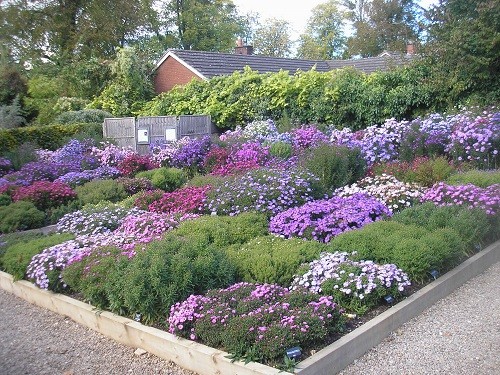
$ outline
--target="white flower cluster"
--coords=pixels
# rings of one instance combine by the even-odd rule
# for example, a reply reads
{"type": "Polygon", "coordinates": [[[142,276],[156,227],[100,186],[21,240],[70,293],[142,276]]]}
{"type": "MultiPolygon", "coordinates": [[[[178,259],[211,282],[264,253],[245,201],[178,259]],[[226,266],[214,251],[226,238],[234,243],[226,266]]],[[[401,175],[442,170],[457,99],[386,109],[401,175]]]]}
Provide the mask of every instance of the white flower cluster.
{"type": "Polygon", "coordinates": [[[401,182],[392,175],[383,174],[373,177],[366,177],[354,184],[337,189],[333,194],[343,197],[351,196],[357,193],[365,193],[377,199],[388,206],[391,212],[397,212],[414,204],[420,201],[426,189],[418,184],[401,182]]]}

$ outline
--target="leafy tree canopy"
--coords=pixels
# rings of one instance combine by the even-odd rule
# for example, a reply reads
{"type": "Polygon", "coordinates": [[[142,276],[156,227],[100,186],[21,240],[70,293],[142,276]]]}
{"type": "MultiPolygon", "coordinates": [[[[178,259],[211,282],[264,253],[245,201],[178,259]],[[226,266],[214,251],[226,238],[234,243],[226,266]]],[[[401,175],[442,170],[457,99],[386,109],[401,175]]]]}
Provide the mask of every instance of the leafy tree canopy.
{"type": "Polygon", "coordinates": [[[346,18],[346,13],[340,10],[340,3],[336,0],[330,0],[327,2],[316,6],[312,11],[312,15],[308,21],[305,33],[300,36],[297,54],[299,58],[316,59],[332,59],[341,56],[345,47],[346,38],[343,29],[346,18]]]}

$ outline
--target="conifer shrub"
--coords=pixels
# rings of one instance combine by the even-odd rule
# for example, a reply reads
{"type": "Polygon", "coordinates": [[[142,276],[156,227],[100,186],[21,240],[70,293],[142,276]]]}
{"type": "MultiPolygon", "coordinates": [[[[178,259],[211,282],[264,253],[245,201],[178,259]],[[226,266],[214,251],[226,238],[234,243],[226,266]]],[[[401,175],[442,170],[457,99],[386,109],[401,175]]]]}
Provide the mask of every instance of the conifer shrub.
{"type": "Polygon", "coordinates": [[[128,195],[123,184],[111,179],[106,179],[104,180],[97,180],[88,182],[75,188],[78,200],[80,201],[82,205],[89,204],[96,204],[102,201],[117,202],[127,197],[128,195]]]}
{"type": "Polygon", "coordinates": [[[323,143],[303,153],[299,160],[299,164],[319,178],[319,183],[325,192],[353,183],[361,178],[364,174],[366,165],[362,156],[359,148],[351,148],[343,146],[338,146],[327,143],[323,143]]]}
{"type": "Polygon", "coordinates": [[[2,261],[1,262],[5,271],[13,276],[15,280],[23,279],[26,273],[27,267],[33,256],[39,253],[46,248],[53,246],[74,238],[74,236],[65,232],[64,234],[54,234],[34,239],[24,242],[19,242],[8,247],[2,257],[2,261]]]}
{"type": "Polygon", "coordinates": [[[292,280],[299,267],[304,263],[318,257],[321,252],[325,250],[325,245],[315,241],[310,241],[299,239],[292,239],[286,240],[279,237],[269,235],[265,236],[257,237],[242,245],[229,247],[227,251],[231,260],[235,263],[239,277],[245,282],[278,284],[282,286],[288,286],[292,280]]]}
{"type": "Polygon", "coordinates": [[[45,213],[37,209],[33,203],[25,201],[19,201],[6,206],[0,206],[0,233],[8,233],[16,231],[38,228],[42,227],[44,225],[45,217],[45,213]]]}

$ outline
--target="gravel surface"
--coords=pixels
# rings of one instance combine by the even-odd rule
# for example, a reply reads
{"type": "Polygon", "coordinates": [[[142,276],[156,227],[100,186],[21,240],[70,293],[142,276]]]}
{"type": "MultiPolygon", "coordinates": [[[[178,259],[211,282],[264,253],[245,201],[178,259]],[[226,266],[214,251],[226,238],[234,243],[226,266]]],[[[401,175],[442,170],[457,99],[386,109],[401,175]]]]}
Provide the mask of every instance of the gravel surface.
{"type": "Polygon", "coordinates": [[[0,375],[17,375],[21,374],[38,375],[45,374],[49,375],[114,374],[118,375],[135,374],[145,375],[150,374],[191,375],[195,374],[181,369],[172,363],[161,359],[148,353],[139,356],[134,354],[135,349],[118,343],[88,328],[83,327],[69,319],[52,312],[33,305],[0,289],[0,375]]]}
{"type": "Polygon", "coordinates": [[[475,374],[480,375],[500,373],[500,264],[499,261],[482,274],[471,280],[445,298],[441,300],[418,316],[405,324],[378,345],[345,369],[340,375],[367,374],[415,374],[475,374]]]}
{"type": "MultiPolygon", "coordinates": [[[[344,370],[340,375],[363,374],[455,374],[498,374],[500,367],[500,299],[499,291],[500,279],[500,261],[482,274],[471,280],[446,298],[440,301],[413,320],[407,323],[377,346],[344,370]]],[[[133,349],[114,342],[95,332],[54,313],[34,306],[0,289],[0,375],[31,374],[59,374],[68,375],[91,374],[162,374],[183,375],[194,374],[149,354],[135,355],[133,349]]]]}

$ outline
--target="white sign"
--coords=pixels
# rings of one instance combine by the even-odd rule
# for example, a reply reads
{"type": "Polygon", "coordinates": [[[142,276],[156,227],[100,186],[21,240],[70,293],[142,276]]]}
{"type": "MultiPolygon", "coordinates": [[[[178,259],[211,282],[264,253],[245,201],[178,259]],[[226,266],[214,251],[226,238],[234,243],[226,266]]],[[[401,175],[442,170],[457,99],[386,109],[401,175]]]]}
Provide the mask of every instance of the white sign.
{"type": "Polygon", "coordinates": [[[173,141],[177,140],[176,131],[176,129],[175,128],[165,129],[165,139],[168,141],[173,141]]]}
{"type": "Polygon", "coordinates": [[[138,129],[138,143],[149,143],[149,140],[148,129],[138,129]]]}

